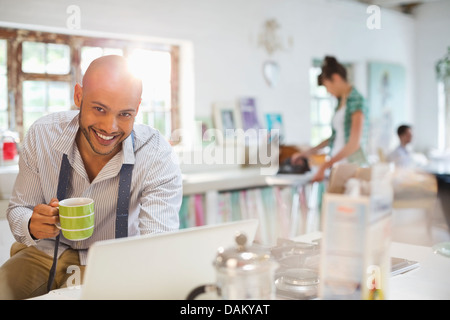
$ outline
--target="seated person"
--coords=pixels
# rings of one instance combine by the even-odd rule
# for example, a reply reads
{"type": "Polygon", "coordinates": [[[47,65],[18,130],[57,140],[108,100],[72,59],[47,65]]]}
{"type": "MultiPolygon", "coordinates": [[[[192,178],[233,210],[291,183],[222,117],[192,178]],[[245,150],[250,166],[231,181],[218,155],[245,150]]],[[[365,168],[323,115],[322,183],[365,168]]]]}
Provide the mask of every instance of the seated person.
{"type": "Polygon", "coordinates": [[[399,126],[397,130],[397,134],[400,142],[399,146],[395,149],[387,156],[387,160],[394,163],[398,167],[412,167],[414,164],[413,158],[411,153],[408,149],[408,144],[410,144],[412,140],[412,129],[410,125],[403,124],[399,126]]]}
{"type": "Polygon", "coordinates": [[[17,241],[12,245],[10,258],[0,268],[0,299],[25,299],[44,294],[51,290],[67,286],[70,266],[78,266],[82,277],[87,263],[87,253],[90,246],[97,241],[123,237],[173,231],[179,228],[179,211],[182,199],[182,175],[174,153],[168,141],[156,129],[135,122],[141,100],[142,81],[134,77],[128,68],[125,58],[118,56],[105,56],[92,61],[82,80],[82,85],[76,84],[74,90],[74,101],[78,110],[50,114],[38,120],[31,126],[24,140],[19,161],[19,171],[7,212],[7,216],[12,233],[17,241]],[[56,225],[59,221],[58,201],[70,197],[88,197],[95,200],[95,221],[94,234],[86,240],[71,241],[63,237],[56,225]]]}

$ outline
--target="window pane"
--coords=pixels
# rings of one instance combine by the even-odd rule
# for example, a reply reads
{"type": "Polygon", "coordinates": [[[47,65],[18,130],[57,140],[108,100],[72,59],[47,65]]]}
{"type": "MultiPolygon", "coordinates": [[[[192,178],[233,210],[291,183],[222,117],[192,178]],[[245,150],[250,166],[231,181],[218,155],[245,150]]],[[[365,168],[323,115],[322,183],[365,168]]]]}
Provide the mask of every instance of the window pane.
{"type": "Polygon", "coordinates": [[[106,48],[98,47],[84,46],[81,50],[81,68],[82,74],[84,74],[91,62],[96,59],[102,56],[114,54],[115,55],[123,55],[123,50],[119,48],[106,48]]]}
{"type": "Polygon", "coordinates": [[[166,118],[166,114],[162,112],[155,112],[154,115],[154,125],[153,123],[154,128],[158,129],[160,132],[164,134],[166,131],[166,124],[165,120],[166,118]]]}
{"type": "Polygon", "coordinates": [[[66,82],[56,81],[23,81],[23,107],[24,127],[25,133],[31,124],[39,118],[49,113],[54,112],[69,110],[71,102],[70,93],[70,84],[66,82]]]}
{"type": "Polygon", "coordinates": [[[83,75],[91,62],[97,58],[102,56],[103,51],[101,47],[90,47],[86,46],[81,48],[81,69],[83,75]]]}
{"type": "Polygon", "coordinates": [[[320,130],[321,140],[322,140],[326,139],[330,137],[332,132],[331,128],[332,127],[328,125],[328,126],[321,127],[320,130]]]}
{"type": "Polygon", "coordinates": [[[23,81],[23,117],[24,133],[25,135],[28,129],[37,119],[41,117],[45,114],[46,96],[46,81],[23,81]]]}
{"type": "Polygon", "coordinates": [[[319,103],[320,107],[319,108],[320,112],[318,122],[322,124],[329,125],[331,122],[333,110],[333,107],[331,103],[331,100],[327,99],[321,99],[319,103]]]}
{"type": "Polygon", "coordinates": [[[28,42],[26,41],[22,43],[22,71],[30,73],[45,73],[45,43],[33,42],[28,42]]]}
{"type": "Polygon", "coordinates": [[[8,111],[7,101],[8,103],[7,94],[7,74],[6,76],[7,70],[7,44],[6,40],[0,40],[0,130],[4,130],[8,129],[8,114],[7,109],[8,111]]]}
{"type": "Polygon", "coordinates": [[[331,127],[329,126],[314,126],[316,127],[312,127],[311,136],[311,145],[316,145],[320,143],[331,136],[331,127]]]}
{"type": "Polygon", "coordinates": [[[4,40],[0,39],[0,75],[3,75],[7,73],[7,44],[6,40],[4,40]]]}
{"type": "Polygon", "coordinates": [[[320,127],[312,127],[311,130],[311,145],[315,146],[315,145],[319,144],[322,140],[321,139],[320,131],[320,127]]]}
{"type": "Polygon", "coordinates": [[[330,95],[327,91],[325,87],[326,86],[317,86],[316,89],[316,95],[320,97],[329,97],[330,95]]]}
{"type": "Polygon", "coordinates": [[[140,110],[144,111],[142,115],[136,120],[152,126],[159,130],[165,137],[170,137],[171,129],[171,115],[170,111],[171,105],[171,55],[169,52],[143,49],[136,49],[130,54],[129,59],[130,68],[138,77],[142,79],[143,87],[142,100],[140,110]]]}
{"type": "Polygon", "coordinates": [[[68,110],[70,109],[71,102],[70,95],[70,87],[69,83],[65,82],[48,82],[48,107],[47,111],[51,113],[52,112],[56,112],[68,110]]]}
{"type": "Polygon", "coordinates": [[[68,74],[70,71],[70,49],[68,45],[60,44],[55,44],[49,43],[51,44],[47,44],[47,59],[46,72],[50,74],[68,74]]]}
{"type": "Polygon", "coordinates": [[[23,81],[23,104],[24,118],[28,112],[34,111],[45,112],[46,103],[46,81],[23,81]]]}
{"type": "Polygon", "coordinates": [[[319,100],[314,98],[311,100],[310,119],[312,124],[314,125],[318,123],[319,121],[319,100]]]}
{"type": "Polygon", "coordinates": [[[317,94],[317,80],[318,76],[321,72],[321,68],[313,67],[310,70],[309,74],[310,88],[310,92],[312,96],[316,96],[317,94]]]}
{"type": "Polygon", "coordinates": [[[46,102],[46,83],[43,81],[23,81],[23,113],[24,135],[35,120],[44,115],[46,102]]]}
{"type": "Polygon", "coordinates": [[[37,110],[41,111],[45,111],[46,99],[46,85],[45,81],[23,81],[23,105],[24,115],[28,111],[37,110]]]}
{"type": "Polygon", "coordinates": [[[143,88],[142,103],[153,107],[163,105],[165,109],[170,109],[170,102],[171,88],[170,84],[171,72],[171,58],[170,53],[166,52],[140,49],[136,49],[132,53],[129,58],[130,67],[137,76],[143,80],[143,88]]]}
{"type": "Polygon", "coordinates": [[[316,145],[331,136],[331,124],[332,118],[337,101],[333,96],[329,94],[324,86],[318,86],[317,78],[321,71],[321,61],[313,61],[313,65],[309,71],[309,75],[311,99],[311,105],[310,116],[312,128],[311,129],[311,139],[310,141],[311,145],[316,145]]]}
{"type": "Polygon", "coordinates": [[[49,44],[37,42],[31,42],[25,41],[22,45],[22,71],[29,73],[38,73],[61,74],[68,74],[70,71],[70,49],[68,45],[62,44],[57,44],[49,43],[49,44]]]}
{"type": "Polygon", "coordinates": [[[8,127],[8,121],[7,102],[7,76],[5,75],[0,75],[0,129],[6,130],[8,127]]]}
{"type": "Polygon", "coordinates": [[[0,75],[0,111],[6,111],[7,109],[7,76],[5,75],[0,75]]]}
{"type": "Polygon", "coordinates": [[[123,56],[123,50],[119,48],[103,48],[103,55],[118,55],[123,56]]]}

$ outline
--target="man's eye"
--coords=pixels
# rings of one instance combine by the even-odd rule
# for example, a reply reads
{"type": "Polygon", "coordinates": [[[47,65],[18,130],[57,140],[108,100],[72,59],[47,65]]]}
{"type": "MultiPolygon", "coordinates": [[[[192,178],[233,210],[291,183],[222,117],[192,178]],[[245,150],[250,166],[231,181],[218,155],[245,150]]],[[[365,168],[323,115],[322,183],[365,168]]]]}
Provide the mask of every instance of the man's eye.
{"type": "Polygon", "coordinates": [[[121,115],[124,117],[130,117],[133,115],[130,113],[122,113],[121,115]]]}
{"type": "Polygon", "coordinates": [[[104,112],[103,108],[99,107],[94,107],[94,109],[100,112],[104,112]]]}

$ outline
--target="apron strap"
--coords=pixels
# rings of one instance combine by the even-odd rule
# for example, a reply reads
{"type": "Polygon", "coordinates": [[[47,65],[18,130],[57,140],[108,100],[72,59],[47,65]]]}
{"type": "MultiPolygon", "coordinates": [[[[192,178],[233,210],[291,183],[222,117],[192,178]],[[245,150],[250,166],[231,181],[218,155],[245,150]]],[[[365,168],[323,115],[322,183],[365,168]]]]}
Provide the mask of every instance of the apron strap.
{"type": "MultiPolygon", "coordinates": [[[[68,181],[70,177],[71,167],[66,154],[63,154],[60,171],[57,192],[57,197],[59,201],[66,198],[67,189],[69,184],[68,181]]],[[[61,232],[57,236],[55,240],[54,254],[52,266],[50,270],[49,277],[47,285],[47,291],[50,291],[54,280],[57,262],[58,253],[58,249],[60,240],[61,232]]]]}
{"type": "Polygon", "coordinates": [[[133,164],[123,164],[120,173],[120,178],[118,194],[117,203],[116,216],[115,233],[115,237],[117,238],[128,237],[128,218],[129,206],[131,183],[133,167],[133,164]]]}

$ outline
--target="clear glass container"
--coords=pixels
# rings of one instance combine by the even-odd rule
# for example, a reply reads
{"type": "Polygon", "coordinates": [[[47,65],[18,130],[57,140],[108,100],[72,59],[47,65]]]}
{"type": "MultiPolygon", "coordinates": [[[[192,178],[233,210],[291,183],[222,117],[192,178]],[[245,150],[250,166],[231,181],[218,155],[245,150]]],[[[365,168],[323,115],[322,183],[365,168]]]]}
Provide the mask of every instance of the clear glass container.
{"type": "Polygon", "coordinates": [[[279,263],[279,267],[275,272],[275,277],[276,297],[283,299],[292,299],[305,300],[317,298],[318,293],[319,277],[320,243],[312,243],[296,242],[291,240],[279,239],[277,245],[271,249],[271,253],[275,260],[279,263]]]}

